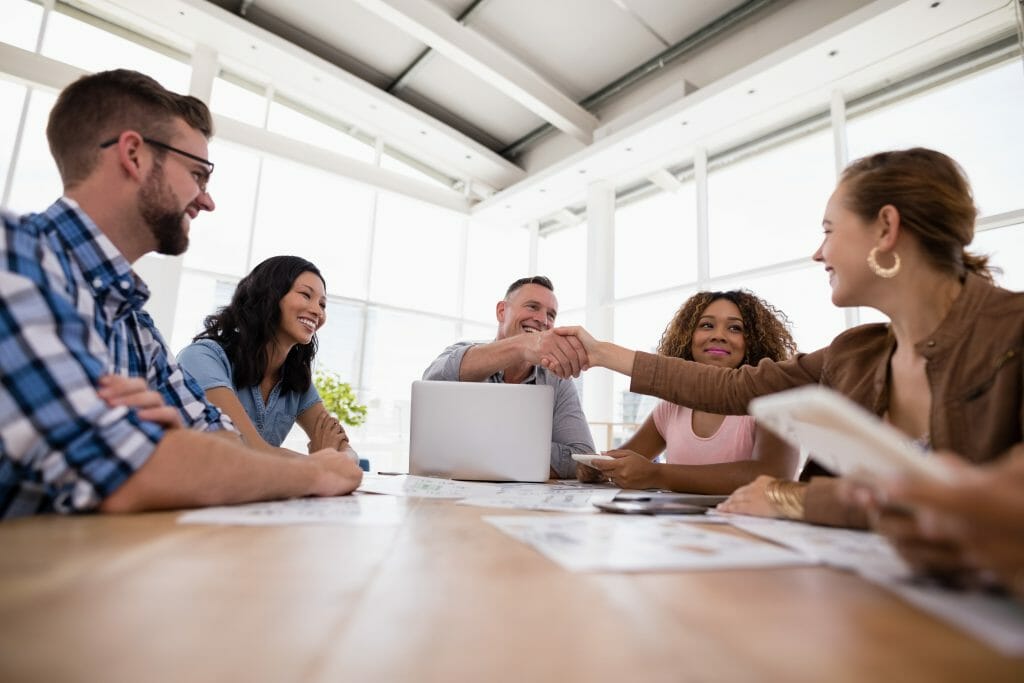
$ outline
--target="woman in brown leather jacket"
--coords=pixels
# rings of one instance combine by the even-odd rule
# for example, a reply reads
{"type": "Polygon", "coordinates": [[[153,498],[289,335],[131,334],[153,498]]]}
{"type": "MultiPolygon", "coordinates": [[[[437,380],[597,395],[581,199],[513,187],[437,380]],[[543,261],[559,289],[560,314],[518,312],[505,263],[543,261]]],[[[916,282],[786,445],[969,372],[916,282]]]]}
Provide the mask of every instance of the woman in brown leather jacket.
{"type": "MultiPolygon", "coordinates": [[[[753,397],[815,382],[838,391],[935,451],[950,451],[961,459],[981,463],[1023,453],[1022,426],[1024,419],[1024,295],[995,287],[985,259],[964,249],[973,240],[976,211],[969,185],[961,168],[950,157],[932,150],[917,148],[872,155],[854,162],[844,172],[825,209],[823,242],[812,258],[826,268],[835,306],[872,306],[889,316],[891,323],[858,326],[841,333],[828,347],[781,362],[764,361],[757,366],[728,370],[624,349],[608,342],[597,342],[582,328],[560,328],[562,334],[577,336],[585,348],[587,366],[602,366],[632,376],[631,390],[709,412],[740,415],[753,397]]],[[[836,479],[818,478],[808,483],[780,482],[764,476],[736,491],[723,508],[730,511],[794,518],[821,524],[864,527],[869,521],[863,508],[838,496],[836,479]]]]}

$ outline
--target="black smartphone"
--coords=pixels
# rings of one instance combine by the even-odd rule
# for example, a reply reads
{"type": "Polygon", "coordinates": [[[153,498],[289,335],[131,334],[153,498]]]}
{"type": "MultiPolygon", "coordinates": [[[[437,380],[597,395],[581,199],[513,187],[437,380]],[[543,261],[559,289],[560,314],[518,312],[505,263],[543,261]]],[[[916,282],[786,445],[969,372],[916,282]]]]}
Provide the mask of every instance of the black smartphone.
{"type": "Polygon", "coordinates": [[[668,501],[613,501],[605,503],[594,503],[597,508],[606,512],[629,514],[668,515],[693,514],[698,515],[706,513],[707,508],[697,505],[668,501]]]}

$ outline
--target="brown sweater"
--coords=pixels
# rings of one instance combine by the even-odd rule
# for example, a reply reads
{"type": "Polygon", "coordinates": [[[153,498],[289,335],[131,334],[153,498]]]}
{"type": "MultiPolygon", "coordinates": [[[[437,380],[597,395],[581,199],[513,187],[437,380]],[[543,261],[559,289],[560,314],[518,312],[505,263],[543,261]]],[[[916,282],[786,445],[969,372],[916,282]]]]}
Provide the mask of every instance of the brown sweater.
{"type": "MultiPolygon", "coordinates": [[[[927,359],[927,373],[932,395],[929,437],[933,450],[949,450],[977,463],[1002,457],[1012,451],[1024,451],[1024,361],[1024,294],[997,288],[979,276],[967,275],[962,291],[945,319],[931,336],[915,345],[916,351],[927,359]]],[[[637,352],[633,366],[631,391],[651,395],[692,408],[720,414],[745,414],[748,401],[758,396],[816,382],[840,392],[880,417],[887,412],[889,393],[889,362],[897,343],[886,324],[868,324],[849,329],[836,337],[828,347],[781,362],[762,360],[759,365],[730,370],[669,357],[637,352]]],[[[866,520],[859,511],[842,505],[832,493],[834,481],[818,477],[806,488],[805,521],[838,526],[866,526],[866,520]]]]}

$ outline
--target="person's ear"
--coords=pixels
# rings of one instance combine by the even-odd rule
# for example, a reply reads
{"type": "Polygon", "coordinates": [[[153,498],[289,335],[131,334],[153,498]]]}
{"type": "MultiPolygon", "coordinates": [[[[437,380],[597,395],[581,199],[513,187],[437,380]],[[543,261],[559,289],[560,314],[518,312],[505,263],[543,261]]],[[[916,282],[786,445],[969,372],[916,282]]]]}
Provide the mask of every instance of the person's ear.
{"type": "Polygon", "coordinates": [[[496,318],[499,323],[503,323],[505,315],[506,307],[506,303],[503,299],[497,303],[496,308],[496,318]]]}
{"type": "Polygon", "coordinates": [[[878,247],[881,251],[886,252],[893,249],[899,236],[901,229],[901,220],[899,211],[895,206],[889,204],[882,206],[878,213],[879,237],[878,247]]]}
{"type": "Polygon", "coordinates": [[[135,131],[128,130],[121,133],[116,143],[119,163],[126,174],[135,180],[141,181],[143,176],[141,153],[145,144],[141,135],[135,131]]]}

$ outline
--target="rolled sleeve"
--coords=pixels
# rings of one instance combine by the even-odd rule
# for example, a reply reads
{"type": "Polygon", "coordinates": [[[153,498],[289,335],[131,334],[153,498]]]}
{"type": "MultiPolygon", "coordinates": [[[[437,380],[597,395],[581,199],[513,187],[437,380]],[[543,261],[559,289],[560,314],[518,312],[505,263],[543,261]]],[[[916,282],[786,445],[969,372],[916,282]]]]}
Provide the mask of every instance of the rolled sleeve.
{"type": "Polygon", "coordinates": [[[552,428],[551,465],[559,478],[575,478],[576,464],[571,456],[575,453],[593,453],[595,449],[591,432],[581,407],[578,393],[573,382],[566,380],[558,380],[555,387],[555,401],[552,428]]]}
{"type": "Polygon", "coordinates": [[[445,349],[428,367],[423,374],[422,379],[436,381],[459,381],[461,365],[466,352],[476,344],[466,342],[460,342],[445,349]]]}

